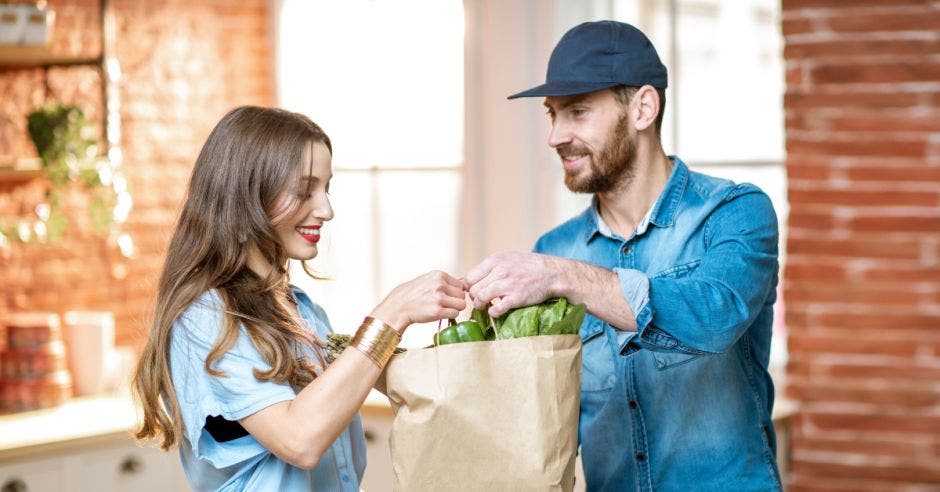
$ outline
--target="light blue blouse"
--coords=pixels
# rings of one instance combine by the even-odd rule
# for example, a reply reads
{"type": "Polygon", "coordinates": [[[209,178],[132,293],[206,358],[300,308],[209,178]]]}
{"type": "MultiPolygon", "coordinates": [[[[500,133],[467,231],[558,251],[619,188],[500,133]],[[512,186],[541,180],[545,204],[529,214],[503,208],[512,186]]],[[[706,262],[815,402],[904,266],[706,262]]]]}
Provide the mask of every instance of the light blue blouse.
{"type": "MultiPolygon", "coordinates": [[[[209,352],[216,342],[222,321],[222,301],[215,290],[205,293],[178,318],[173,327],[170,357],[173,383],[179,402],[184,432],[178,449],[189,484],[196,490],[269,491],[358,491],[366,463],[366,447],[360,418],[358,414],[313,469],[307,470],[295,467],[281,460],[250,435],[226,442],[216,442],[204,428],[206,416],[219,415],[230,421],[242,419],[273,404],[294,399],[297,394],[289,385],[257,380],[252,373],[255,368],[266,370],[271,368],[256,349],[243,329],[235,345],[214,365],[226,375],[218,378],[205,373],[204,362],[209,352]]],[[[293,291],[302,317],[310,328],[323,338],[332,331],[325,312],[296,286],[293,291]]],[[[308,418],[319,418],[315,413],[308,418]]]]}

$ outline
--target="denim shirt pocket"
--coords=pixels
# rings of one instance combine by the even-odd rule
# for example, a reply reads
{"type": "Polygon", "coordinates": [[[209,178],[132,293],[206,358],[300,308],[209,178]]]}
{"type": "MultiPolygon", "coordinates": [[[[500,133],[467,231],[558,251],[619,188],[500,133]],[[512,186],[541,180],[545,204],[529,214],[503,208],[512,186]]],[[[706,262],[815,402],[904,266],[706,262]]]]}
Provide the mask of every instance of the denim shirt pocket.
{"type": "Polygon", "coordinates": [[[653,357],[656,363],[656,368],[659,370],[664,370],[679,366],[692,361],[702,356],[701,354],[692,354],[677,352],[678,353],[657,352],[653,352],[653,357]]]}
{"type": "Polygon", "coordinates": [[[582,339],[582,378],[581,391],[591,392],[596,391],[606,391],[614,387],[615,377],[615,366],[614,353],[608,335],[608,331],[605,323],[593,317],[588,317],[587,321],[583,324],[580,330],[580,335],[582,339]]]}
{"type": "Polygon", "coordinates": [[[649,350],[652,354],[658,370],[663,370],[678,366],[693,361],[706,353],[699,351],[684,346],[674,337],[654,326],[649,326],[644,332],[638,344],[649,350]]]}

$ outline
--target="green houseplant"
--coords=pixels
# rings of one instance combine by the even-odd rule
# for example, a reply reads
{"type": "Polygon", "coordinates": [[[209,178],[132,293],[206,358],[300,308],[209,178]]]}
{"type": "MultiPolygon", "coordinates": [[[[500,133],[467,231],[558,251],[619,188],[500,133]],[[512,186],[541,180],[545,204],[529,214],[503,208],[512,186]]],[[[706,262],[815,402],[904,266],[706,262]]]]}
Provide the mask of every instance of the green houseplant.
{"type": "Polygon", "coordinates": [[[71,218],[76,218],[76,211],[67,209],[65,198],[75,191],[87,198],[86,212],[93,233],[100,235],[110,233],[117,242],[125,256],[130,256],[124,245],[130,241],[130,237],[120,231],[120,226],[126,219],[132,204],[126,181],[117,170],[116,163],[99,155],[99,146],[94,125],[77,106],[51,102],[27,114],[27,129],[41,162],[40,170],[45,189],[42,202],[35,206],[35,218],[30,222],[21,219],[16,226],[0,227],[0,243],[8,244],[8,237],[24,242],[57,242],[63,240],[71,218]]]}

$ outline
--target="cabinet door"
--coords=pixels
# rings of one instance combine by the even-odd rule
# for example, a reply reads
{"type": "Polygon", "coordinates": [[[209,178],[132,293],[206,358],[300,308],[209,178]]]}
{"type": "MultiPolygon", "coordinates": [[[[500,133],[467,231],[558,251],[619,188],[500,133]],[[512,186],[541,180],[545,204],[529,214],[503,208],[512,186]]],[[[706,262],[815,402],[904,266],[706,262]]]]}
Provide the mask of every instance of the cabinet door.
{"type": "Polygon", "coordinates": [[[0,466],[0,491],[5,492],[58,492],[64,489],[65,484],[62,459],[54,458],[48,459],[39,459],[0,466]]]}
{"type": "Polygon", "coordinates": [[[365,492],[386,491],[391,490],[394,477],[389,444],[389,436],[393,417],[390,410],[383,412],[365,412],[361,413],[367,445],[367,466],[360,488],[365,492]]]}
{"type": "Polygon", "coordinates": [[[68,490],[77,492],[92,490],[106,492],[160,492],[172,490],[188,490],[177,452],[165,453],[157,449],[137,447],[133,442],[74,454],[66,458],[66,466],[70,480],[68,490]]]}

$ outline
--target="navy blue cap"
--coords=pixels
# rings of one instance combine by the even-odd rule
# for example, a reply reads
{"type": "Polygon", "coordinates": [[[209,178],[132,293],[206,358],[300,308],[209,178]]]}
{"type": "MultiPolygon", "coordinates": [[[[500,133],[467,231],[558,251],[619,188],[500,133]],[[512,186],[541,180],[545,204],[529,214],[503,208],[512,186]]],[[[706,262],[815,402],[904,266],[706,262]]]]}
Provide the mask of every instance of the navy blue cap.
{"type": "Polygon", "coordinates": [[[549,60],[545,83],[531,89],[509,96],[508,99],[531,97],[564,96],[588,93],[620,85],[640,87],[647,84],[660,89],[667,88],[667,71],[650,40],[638,29],[626,23],[605,20],[583,23],[571,29],[563,36],[554,49],[549,60]]]}

